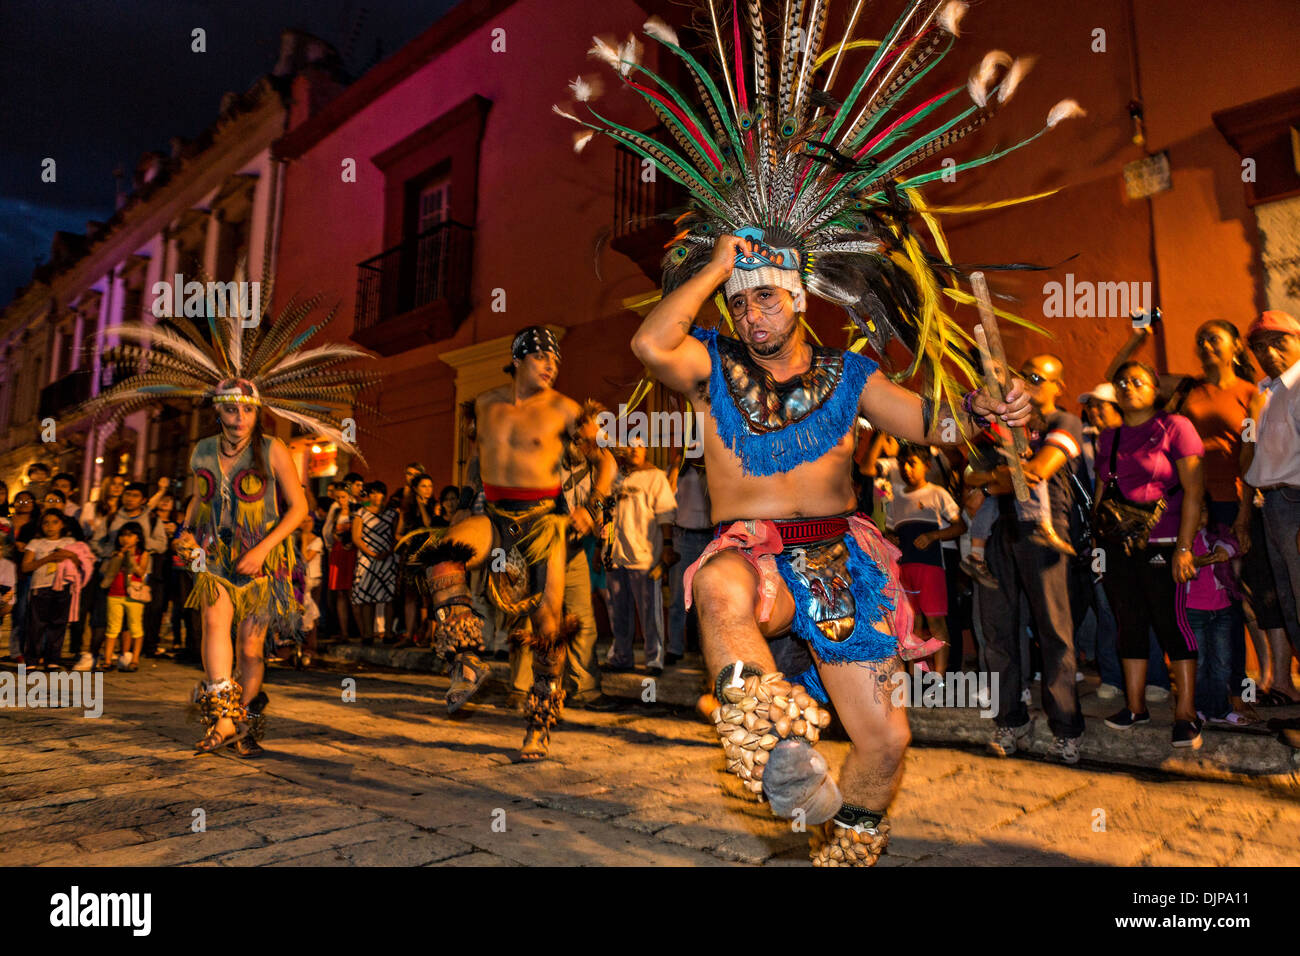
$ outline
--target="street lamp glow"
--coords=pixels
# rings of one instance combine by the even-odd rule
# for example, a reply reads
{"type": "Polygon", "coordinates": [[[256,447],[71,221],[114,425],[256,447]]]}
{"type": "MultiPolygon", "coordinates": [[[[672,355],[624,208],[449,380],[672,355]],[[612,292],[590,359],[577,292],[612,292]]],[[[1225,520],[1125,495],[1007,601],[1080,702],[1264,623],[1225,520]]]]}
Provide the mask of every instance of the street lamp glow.
{"type": "Polygon", "coordinates": [[[99,456],[94,459],[95,464],[102,464],[104,460],[102,456],[99,456]]]}
{"type": "Polygon", "coordinates": [[[312,446],[312,454],[320,454],[322,450],[320,445],[317,444],[312,446]]]}

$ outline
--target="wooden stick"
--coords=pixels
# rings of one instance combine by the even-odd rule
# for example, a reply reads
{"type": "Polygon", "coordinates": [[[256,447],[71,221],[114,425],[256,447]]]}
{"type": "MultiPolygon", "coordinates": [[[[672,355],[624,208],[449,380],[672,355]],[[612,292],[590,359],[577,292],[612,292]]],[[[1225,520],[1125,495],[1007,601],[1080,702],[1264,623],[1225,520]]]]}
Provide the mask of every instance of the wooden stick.
{"type": "MultiPolygon", "coordinates": [[[[998,375],[996,365],[990,353],[989,344],[983,325],[976,325],[974,329],[983,367],[986,387],[991,396],[1000,403],[1004,400],[1003,385],[998,375]]],[[[1024,474],[1020,455],[1015,449],[1012,443],[998,438],[998,448],[1007,460],[1016,498],[1020,501],[1027,501],[1031,495],[1024,474]]]]}
{"type": "MultiPolygon", "coordinates": [[[[987,335],[990,356],[996,367],[996,372],[1003,389],[1002,396],[1011,381],[997,319],[991,305],[991,298],[983,272],[975,272],[971,274],[970,280],[980,313],[981,321],[987,335]]],[[[1026,428],[1019,426],[1011,429],[1016,452],[1022,456],[1029,451],[1026,428]]]]}

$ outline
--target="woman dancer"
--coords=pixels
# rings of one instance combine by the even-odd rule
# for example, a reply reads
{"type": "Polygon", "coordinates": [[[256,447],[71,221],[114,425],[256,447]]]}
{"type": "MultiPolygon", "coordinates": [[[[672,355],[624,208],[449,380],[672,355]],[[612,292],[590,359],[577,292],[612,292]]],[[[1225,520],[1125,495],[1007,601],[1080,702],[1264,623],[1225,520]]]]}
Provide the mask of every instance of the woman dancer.
{"type": "MultiPolygon", "coordinates": [[[[201,754],[232,746],[240,756],[260,755],[266,695],[261,693],[266,633],[270,621],[295,623],[302,610],[291,589],[295,558],[289,536],[309,512],[299,476],[285,443],[263,433],[263,408],[335,444],[344,452],[360,456],[352,443],[356,394],[377,376],[338,368],[341,362],[370,354],[355,347],[334,344],[304,348],[329,320],[307,324],[318,299],[311,299],[250,325],[240,316],[216,317],[209,299],[206,336],[184,316],[171,316],[165,324],[120,326],[108,332],[123,341],[148,343],[148,370],[116,385],[91,403],[92,412],[108,411],[115,420],[151,402],[165,399],[204,400],[215,406],[220,432],[197,442],[190,459],[195,494],[173,545],[186,558],[195,583],[185,605],[201,612],[204,676],[194,695],[206,732],[194,749],[201,754]],[[235,630],[239,669],[236,674],[231,628],[235,630]]],[[[119,367],[138,363],[147,353],[133,344],[110,350],[119,367]]],[[[260,288],[270,291],[274,281],[265,274],[260,288]]]]}

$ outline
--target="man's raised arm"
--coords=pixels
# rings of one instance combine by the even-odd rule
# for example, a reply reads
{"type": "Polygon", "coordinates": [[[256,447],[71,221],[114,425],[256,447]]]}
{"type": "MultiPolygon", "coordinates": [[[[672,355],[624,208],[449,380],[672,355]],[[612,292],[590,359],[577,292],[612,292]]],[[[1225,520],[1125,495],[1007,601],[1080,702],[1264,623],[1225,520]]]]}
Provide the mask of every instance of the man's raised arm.
{"type": "MultiPolygon", "coordinates": [[[[878,369],[870,375],[860,397],[859,410],[873,426],[906,441],[932,445],[955,444],[961,440],[959,435],[945,436],[944,420],[955,414],[945,406],[934,407],[928,399],[894,383],[878,369]]],[[[1023,425],[1029,420],[1031,407],[1022,382],[1014,380],[1003,402],[996,402],[982,388],[971,395],[971,409],[975,414],[997,419],[1009,426],[1023,425]]]]}
{"type": "Polygon", "coordinates": [[[699,382],[709,377],[710,361],[706,347],[688,333],[700,309],[731,275],[737,251],[743,249],[742,240],[734,236],[722,236],[716,244],[712,258],[706,266],[668,295],[647,315],[631,342],[632,352],[643,362],[654,377],[675,390],[689,394],[699,382]]]}

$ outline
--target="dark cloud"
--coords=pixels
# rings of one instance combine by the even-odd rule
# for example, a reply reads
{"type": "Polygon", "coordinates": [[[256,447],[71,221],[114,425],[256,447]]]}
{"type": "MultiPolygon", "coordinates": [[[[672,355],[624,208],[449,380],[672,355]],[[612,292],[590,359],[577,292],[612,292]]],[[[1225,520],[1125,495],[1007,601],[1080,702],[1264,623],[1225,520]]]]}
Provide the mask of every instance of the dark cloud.
{"type": "Polygon", "coordinates": [[[318,36],[337,47],[354,77],[375,63],[377,42],[385,59],[426,29],[453,4],[453,0],[313,0],[309,3],[278,0],[148,0],[76,2],[72,0],[5,0],[0,5],[0,33],[5,51],[0,58],[0,90],[4,90],[4,108],[0,113],[0,305],[11,301],[14,289],[29,282],[34,257],[48,255],[54,229],[83,232],[88,219],[107,220],[115,210],[114,168],[132,170],[143,151],[168,151],[172,135],[192,139],[215,120],[223,93],[244,91],[275,65],[281,31],[292,26],[318,36]],[[57,182],[41,182],[42,161],[49,156],[57,161],[57,182]],[[206,53],[191,52],[193,29],[205,30],[206,53]]]}

